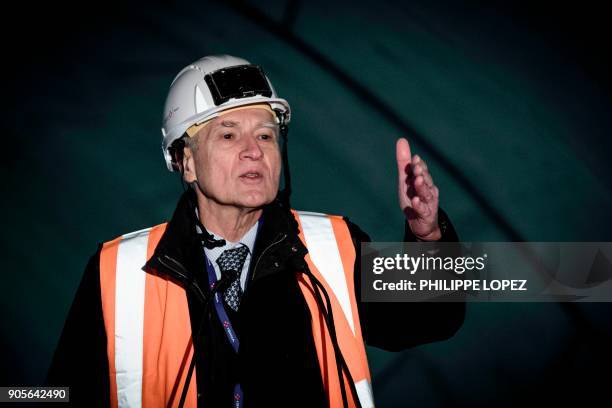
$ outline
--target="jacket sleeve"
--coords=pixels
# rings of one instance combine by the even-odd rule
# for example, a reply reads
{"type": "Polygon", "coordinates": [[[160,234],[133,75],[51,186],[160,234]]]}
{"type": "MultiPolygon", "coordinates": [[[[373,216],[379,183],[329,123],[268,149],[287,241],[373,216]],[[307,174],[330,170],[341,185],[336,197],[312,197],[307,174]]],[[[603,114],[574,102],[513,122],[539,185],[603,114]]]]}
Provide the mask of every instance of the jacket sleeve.
{"type": "Polygon", "coordinates": [[[101,245],[95,255],[90,258],[71,307],[47,376],[47,385],[52,386],[69,386],[69,393],[70,405],[77,406],[101,406],[108,407],[110,402],[109,393],[109,372],[107,356],[107,341],[102,312],[99,266],[100,253],[101,245]]]}
{"type": "MultiPolygon", "coordinates": [[[[370,237],[356,225],[347,220],[356,250],[354,282],[363,337],[366,344],[389,351],[399,351],[422,344],[448,339],[454,335],[463,323],[465,315],[465,302],[361,302],[361,285],[360,254],[362,242],[371,242],[370,237]]],[[[442,232],[441,242],[458,242],[458,237],[448,217],[443,210],[439,209],[439,221],[442,232]]],[[[409,242],[417,241],[406,223],[404,241],[409,242]]]]}

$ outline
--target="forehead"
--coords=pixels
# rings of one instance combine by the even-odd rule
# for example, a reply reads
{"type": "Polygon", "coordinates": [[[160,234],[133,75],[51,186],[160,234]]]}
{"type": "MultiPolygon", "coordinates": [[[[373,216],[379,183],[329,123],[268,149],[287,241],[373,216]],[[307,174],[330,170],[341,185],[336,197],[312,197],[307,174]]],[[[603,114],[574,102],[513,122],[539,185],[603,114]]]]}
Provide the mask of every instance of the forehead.
{"type": "Polygon", "coordinates": [[[264,123],[270,123],[275,124],[276,122],[272,113],[267,110],[259,108],[249,108],[234,111],[221,115],[214,119],[212,123],[213,127],[231,124],[236,126],[257,124],[264,123]]]}

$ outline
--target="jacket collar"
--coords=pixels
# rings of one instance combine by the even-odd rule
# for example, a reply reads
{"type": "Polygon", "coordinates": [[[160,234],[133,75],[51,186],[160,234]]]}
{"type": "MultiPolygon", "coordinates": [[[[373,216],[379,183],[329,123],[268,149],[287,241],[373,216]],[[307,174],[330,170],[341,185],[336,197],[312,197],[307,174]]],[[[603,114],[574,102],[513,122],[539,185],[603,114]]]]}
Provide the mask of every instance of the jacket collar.
{"type": "MultiPolygon", "coordinates": [[[[143,268],[146,272],[165,275],[184,284],[190,285],[196,282],[201,287],[207,287],[202,278],[204,267],[204,258],[201,240],[194,227],[198,221],[195,214],[196,202],[195,192],[189,188],[181,197],[171,219],[152,256],[143,268]]],[[[303,266],[304,255],[308,252],[298,237],[298,224],[289,210],[282,206],[278,199],[263,207],[263,222],[256,239],[253,257],[250,265],[251,271],[250,275],[252,280],[283,270],[288,261],[293,268],[303,266]]]]}

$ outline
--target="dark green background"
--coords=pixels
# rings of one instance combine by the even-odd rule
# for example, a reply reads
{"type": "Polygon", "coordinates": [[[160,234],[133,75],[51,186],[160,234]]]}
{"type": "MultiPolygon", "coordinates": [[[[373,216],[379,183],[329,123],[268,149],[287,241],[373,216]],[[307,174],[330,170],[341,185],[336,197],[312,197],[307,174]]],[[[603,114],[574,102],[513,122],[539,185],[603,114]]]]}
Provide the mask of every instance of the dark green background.
{"type": "MultiPolygon", "coordinates": [[[[169,83],[183,66],[206,54],[229,53],[264,66],[278,93],[291,103],[290,153],[294,208],[347,215],[378,241],[402,240],[403,223],[396,196],[395,139],[409,137],[413,151],[424,156],[441,191],[441,201],[464,241],[610,241],[612,193],[609,51],[605,14],[593,4],[565,5],[546,3],[418,1],[339,2],[278,0],[267,2],[217,2],[187,1],[138,3],[90,2],[69,8],[21,6],[21,11],[4,16],[17,26],[2,29],[6,45],[5,110],[9,122],[4,151],[2,212],[5,223],[1,240],[3,264],[0,385],[41,385],[85,264],[99,242],[168,220],[181,190],[178,177],[166,171],[160,148],[161,111],[169,83]]],[[[453,339],[394,354],[368,349],[378,406],[512,405],[529,401],[556,402],[604,396],[604,377],[596,373],[611,364],[609,304],[469,304],[465,325],[453,339]]]]}

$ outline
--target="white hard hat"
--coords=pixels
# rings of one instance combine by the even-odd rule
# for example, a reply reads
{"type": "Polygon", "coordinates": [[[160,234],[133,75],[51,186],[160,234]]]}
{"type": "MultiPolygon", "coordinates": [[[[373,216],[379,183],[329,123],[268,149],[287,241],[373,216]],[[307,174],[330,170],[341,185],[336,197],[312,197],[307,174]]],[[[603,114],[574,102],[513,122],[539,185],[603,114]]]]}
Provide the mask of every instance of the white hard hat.
{"type": "Polygon", "coordinates": [[[243,59],[227,55],[214,55],[203,57],[181,70],[171,84],[166,100],[162,120],[162,150],[169,170],[174,171],[177,167],[169,150],[174,141],[182,137],[187,129],[193,125],[202,123],[217,116],[220,111],[244,105],[262,103],[267,103],[277,114],[280,125],[287,125],[290,120],[290,107],[287,101],[278,97],[271,83],[261,68],[243,59]]]}

